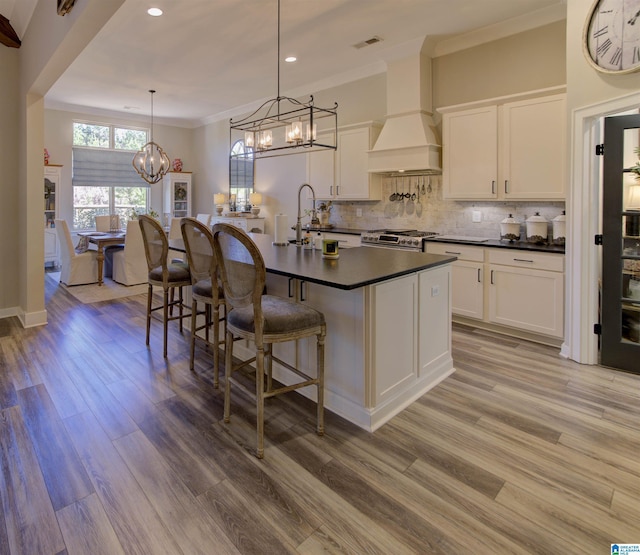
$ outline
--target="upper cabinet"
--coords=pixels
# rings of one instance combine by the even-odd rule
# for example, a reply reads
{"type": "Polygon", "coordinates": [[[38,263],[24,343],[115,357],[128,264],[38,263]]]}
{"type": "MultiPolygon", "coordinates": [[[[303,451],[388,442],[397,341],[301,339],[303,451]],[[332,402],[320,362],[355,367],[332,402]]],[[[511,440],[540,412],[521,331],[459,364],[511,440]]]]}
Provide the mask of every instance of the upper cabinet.
{"type": "Polygon", "coordinates": [[[499,103],[487,104],[462,110],[443,108],[443,197],[449,199],[472,200],[563,200],[565,196],[567,146],[566,133],[566,103],[564,94],[555,94],[499,103]]]}
{"type": "Polygon", "coordinates": [[[368,169],[368,151],[373,147],[381,129],[381,125],[370,123],[346,126],[339,129],[337,139],[337,151],[328,150],[309,153],[307,161],[308,181],[314,189],[317,199],[350,200],[381,200],[381,177],[377,174],[369,174],[368,169]]]}
{"type": "Polygon", "coordinates": [[[163,179],[163,214],[171,214],[171,217],[176,218],[191,217],[192,191],[192,174],[189,172],[168,172],[163,179]]]}

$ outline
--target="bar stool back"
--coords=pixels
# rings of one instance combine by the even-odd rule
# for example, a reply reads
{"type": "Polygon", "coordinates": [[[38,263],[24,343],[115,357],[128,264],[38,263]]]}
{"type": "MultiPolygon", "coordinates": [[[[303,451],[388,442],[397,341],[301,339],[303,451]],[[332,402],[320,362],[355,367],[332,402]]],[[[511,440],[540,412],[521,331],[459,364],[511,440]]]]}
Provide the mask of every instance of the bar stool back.
{"type": "Polygon", "coordinates": [[[257,407],[256,440],[256,457],[264,457],[264,399],[314,384],[317,389],[317,434],[324,435],[324,347],[326,328],[324,315],[311,307],[280,297],[264,294],[266,271],[264,261],[256,245],[248,235],[239,229],[228,224],[219,223],[213,226],[214,244],[227,307],[227,328],[225,346],[225,386],[224,417],[225,423],[230,421],[230,390],[232,373],[255,362],[256,374],[255,394],[257,407]],[[317,336],[316,378],[308,375],[309,370],[296,368],[273,355],[272,344],[317,336]],[[255,346],[255,357],[233,365],[233,337],[239,337],[251,340],[255,346]],[[295,383],[274,388],[272,377],[272,364],[273,360],[303,380],[295,383]]]}

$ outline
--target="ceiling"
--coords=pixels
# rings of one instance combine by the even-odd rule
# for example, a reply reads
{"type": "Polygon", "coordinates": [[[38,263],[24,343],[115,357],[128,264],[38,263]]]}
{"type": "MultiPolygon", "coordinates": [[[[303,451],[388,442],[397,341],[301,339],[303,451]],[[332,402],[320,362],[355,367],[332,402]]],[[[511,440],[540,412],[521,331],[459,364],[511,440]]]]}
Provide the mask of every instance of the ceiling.
{"type": "MultiPolygon", "coordinates": [[[[154,115],[158,120],[185,126],[193,126],[246,112],[259,101],[275,97],[277,92],[277,0],[128,0],[46,94],[46,107],[94,113],[125,113],[130,117],[149,117],[150,89],[155,89],[154,115]],[[150,17],[145,11],[151,4],[164,10],[163,17],[150,17]]],[[[296,55],[298,62],[280,64],[280,88],[283,95],[301,97],[343,82],[385,71],[385,63],[408,45],[415,45],[428,36],[438,41],[511,19],[555,8],[565,9],[565,0],[281,0],[281,57],[296,55]],[[374,36],[382,38],[380,43],[358,49],[353,46],[374,36]]],[[[19,9],[31,13],[37,0],[0,0],[0,13],[10,13],[19,9]]]]}

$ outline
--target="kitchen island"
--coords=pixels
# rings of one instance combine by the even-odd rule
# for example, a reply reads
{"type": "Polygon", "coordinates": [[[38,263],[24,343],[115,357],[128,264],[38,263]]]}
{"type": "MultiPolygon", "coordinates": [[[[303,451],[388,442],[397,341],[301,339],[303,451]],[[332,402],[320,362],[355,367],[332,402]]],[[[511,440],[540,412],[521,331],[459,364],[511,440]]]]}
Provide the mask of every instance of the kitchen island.
{"type": "MultiPolygon", "coordinates": [[[[274,246],[269,235],[251,234],[263,256],[267,270],[267,289],[270,294],[292,297],[324,313],[327,323],[325,362],[325,407],[366,430],[375,430],[453,372],[451,352],[451,264],[455,257],[415,252],[357,247],[340,250],[338,259],[324,259],[320,250],[306,250],[295,245],[274,246]]],[[[274,345],[275,355],[315,376],[315,339],[274,345]]],[[[274,377],[286,385],[295,379],[286,369],[274,364],[274,377]]],[[[239,341],[233,349],[240,356],[251,356],[251,346],[239,341]]],[[[306,388],[299,391],[315,400],[315,388],[306,388]]]]}

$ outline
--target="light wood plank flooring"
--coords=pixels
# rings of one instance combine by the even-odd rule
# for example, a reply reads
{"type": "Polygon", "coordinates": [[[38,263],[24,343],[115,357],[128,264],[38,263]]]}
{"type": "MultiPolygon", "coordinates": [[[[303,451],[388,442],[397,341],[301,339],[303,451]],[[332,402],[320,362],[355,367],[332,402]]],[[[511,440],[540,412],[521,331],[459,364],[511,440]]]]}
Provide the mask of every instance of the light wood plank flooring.
{"type": "Polygon", "coordinates": [[[162,358],[161,324],[154,322],[150,350],[144,344],[145,295],[89,305],[80,304],[47,279],[46,292],[49,325],[23,331],[15,318],[0,320],[0,554],[214,554],[353,553],[594,554],[610,553],[610,543],[640,543],[640,376],[566,361],[554,349],[462,327],[454,327],[454,374],[378,431],[370,435],[328,412],[325,437],[314,435],[314,405],[295,393],[267,401],[266,452],[262,462],[252,455],[255,413],[251,400],[235,388],[231,425],[222,423],[222,392],[213,388],[211,354],[199,348],[195,374],[188,369],[188,334],[181,335],[175,322],[171,325],[168,361],[162,358]]]}

